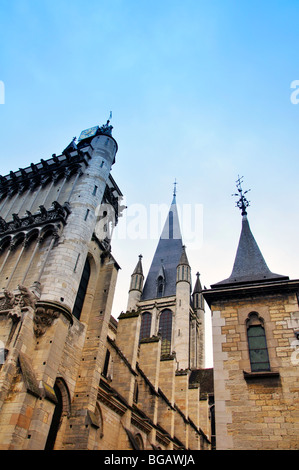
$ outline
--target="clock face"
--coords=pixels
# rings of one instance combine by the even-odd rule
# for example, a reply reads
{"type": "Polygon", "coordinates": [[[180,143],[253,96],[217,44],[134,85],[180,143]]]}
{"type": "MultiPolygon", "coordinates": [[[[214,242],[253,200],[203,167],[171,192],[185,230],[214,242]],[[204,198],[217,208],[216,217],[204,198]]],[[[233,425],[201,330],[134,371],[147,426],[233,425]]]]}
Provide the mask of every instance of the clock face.
{"type": "Polygon", "coordinates": [[[78,141],[94,136],[99,128],[99,126],[95,126],[95,127],[90,128],[82,131],[79,137],[78,141]]]}

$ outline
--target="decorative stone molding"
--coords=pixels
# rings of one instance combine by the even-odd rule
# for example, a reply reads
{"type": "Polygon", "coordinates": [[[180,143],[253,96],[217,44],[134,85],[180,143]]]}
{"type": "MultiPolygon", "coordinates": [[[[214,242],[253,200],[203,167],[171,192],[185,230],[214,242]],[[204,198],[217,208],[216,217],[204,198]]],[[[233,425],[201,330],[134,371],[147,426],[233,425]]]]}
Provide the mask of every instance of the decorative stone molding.
{"type": "Polygon", "coordinates": [[[42,336],[46,331],[61,314],[65,316],[72,325],[73,323],[72,314],[66,307],[60,304],[53,302],[37,302],[35,311],[34,320],[34,332],[36,337],[42,336]]]}
{"type": "Polygon", "coordinates": [[[3,292],[3,296],[0,300],[0,312],[8,311],[8,316],[14,321],[18,321],[22,319],[22,309],[30,308],[35,309],[35,305],[38,299],[38,297],[33,291],[26,287],[22,285],[18,285],[18,290],[12,292],[6,289],[3,292]]]}
{"type": "Polygon", "coordinates": [[[3,296],[0,300],[0,311],[5,311],[13,308],[15,303],[15,298],[14,294],[10,291],[6,289],[5,288],[3,292],[3,296]]]}
{"type": "Polygon", "coordinates": [[[39,227],[45,224],[58,222],[62,222],[65,226],[67,218],[71,211],[68,203],[67,202],[62,205],[58,201],[53,201],[52,205],[48,210],[42,205],[39,206],[39,211],[34,214],[33,215],[30,211],[26,211],[26,216],[20,218],[17,214],[12,214],[13,220],[7,222],[0,217],[0,233],[1,237],[8,234],[18,232],[21,230],[27,230],[35,227],[39,227]]]}

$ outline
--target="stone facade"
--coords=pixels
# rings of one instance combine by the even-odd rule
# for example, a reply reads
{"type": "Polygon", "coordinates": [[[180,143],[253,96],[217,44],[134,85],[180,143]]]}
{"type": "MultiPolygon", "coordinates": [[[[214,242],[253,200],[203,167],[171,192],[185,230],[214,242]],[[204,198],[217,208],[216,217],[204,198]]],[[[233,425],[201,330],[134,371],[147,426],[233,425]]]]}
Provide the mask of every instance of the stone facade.
{"type": "Polygon", "coordinates": [[[119,266],[112,254],[110,242],[113,227],[121,213],[121,192],[110,173],[117,151],[117,146],[108,124],[86,131],[76,145],[74,140],[61,154],[10,174],[0,180],[0,321],[0,450],[51,449],[59,450],[176,449],[210,449],[210,428],[205,421],[209,411],[208,400],[203,413],[200,398],[200,382],[191,383],[187,360],[183,370],[179,370],[175,353],[161,358],[161,338],[154,329],[148,337],[140,341],[142,309],[133,307],[141,296],[132,293],[128,310],[115,319],[110,316],[119,266]]]}
{"type": "Polygon", "coordinates": [[[215,409],[216,433],[216,448],[220,450],[292,450],[299,449],[299,403],[298,336],[299,319],[298,296],[299,282],[270,272],[249,229],[247,219],[243,216],[243,226],[233,271],[231,277],[214,285],[203,293],[212,311],[215,409]],[[257,258],[263,263],[254,263],[257,258]]]}

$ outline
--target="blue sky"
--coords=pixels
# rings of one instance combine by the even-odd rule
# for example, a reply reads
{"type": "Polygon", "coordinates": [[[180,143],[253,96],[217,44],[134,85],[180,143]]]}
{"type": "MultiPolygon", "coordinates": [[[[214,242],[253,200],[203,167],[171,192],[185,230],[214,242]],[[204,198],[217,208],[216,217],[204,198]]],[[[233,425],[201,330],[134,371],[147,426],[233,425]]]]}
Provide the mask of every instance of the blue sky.
{"type": "MultiPolygon", "coordinates": [[[[174,178],[178,181],[177,204],[201,204],[203,209],[203,241],[188,251],[194,279],[198,270],[203,282],[206,286],[230,276],[241,227],[241,217],[231,196],[238,174],[244,176],[244,189],[251,188],[248,214],[252,230],[271,270],[297,278],[299,274],[298,264],[298,138],[299,106],[291,102],[291,82],[299,78],[298,62],[299,38],[298,26],[299,4],[297,0],[274,1],[238,0],[149,0],[87,0],[1,0],[0,31],[0,80],[5,84],[5,104],[0,104],[0,135],[1,175],[59,153],[85,128],[106,122],[112,109],[113,134],[120,146],[112,173],[125,196],[127,205],[137,204],[171,204],[174,178]]],[[[121,267],[113,312],[116,317],[126,307],[129,277],[142,252],[145,274],[148,269],[157,243],[157,239],[121,240],[115,239],[113,252],[121,267]]]]}

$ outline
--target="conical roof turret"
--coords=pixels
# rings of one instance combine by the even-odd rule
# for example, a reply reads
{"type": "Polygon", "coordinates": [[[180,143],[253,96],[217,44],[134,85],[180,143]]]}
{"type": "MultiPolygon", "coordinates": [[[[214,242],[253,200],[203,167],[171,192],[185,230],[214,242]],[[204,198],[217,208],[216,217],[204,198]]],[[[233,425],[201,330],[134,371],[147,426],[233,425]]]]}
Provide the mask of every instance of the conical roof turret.
{"type": "Polygon", "coordinates": [[[144,276],[143,277],[142,259],[142,255],[139,255],[139,259],[137,264],[131,276],[130,290],[128,291],[136,290],[142,292],[144,276]]]}
{"type": "Polygon", "coordinates": [[[139,259],[137,264],[133,272],[133,276],[135,274],[139,274],[143,275],[142,260],[143,256],[141,255],[139,255],[139,259]]]}
{"type": "Polygon", "coordinates": [[[240,178],[239,178],[237,187],[240,194],[240,199],[236,205],[242,210],[242,228],[240,236],[232,272],[229,278],[226,279],[211,286],[212,288],[235,284],[251,283],[283,280],[290,279],[286,276],[285,276],[271,272],[267,265],[256,241],[251,231],[247,215],[246,209],[249,205],[249,203],[246,199],[242,191],[240,178]]]}
{"type": "Polygon", "coordinates": [[[196,294],[201,293],[203,289],[202,288],[201,282],[200,279],[200,275],[198,271],[196,274],[197,279],[196,277],[195,287],[194,285],[193,295],[196,294]]]}
{"type": "Polygon", "coordinates": [[[184,245],[182,248],[182,252],[178,265],[185,265],[189,266],[189,263],[186,252],[186,248],[184,245]]]}

